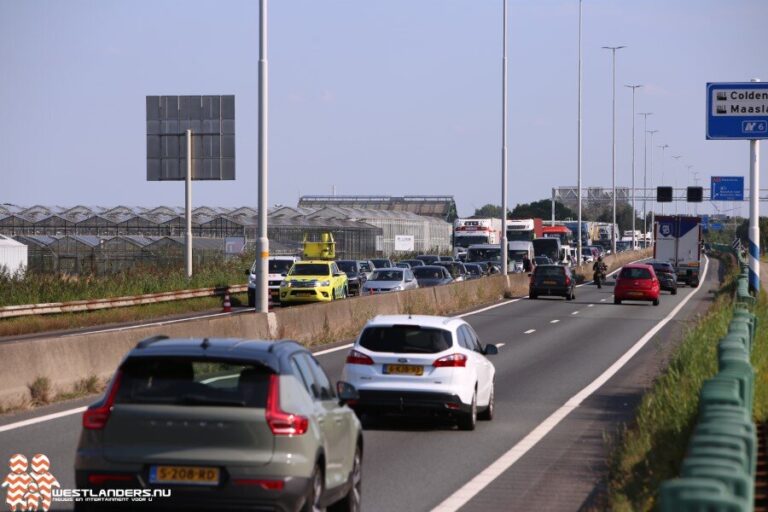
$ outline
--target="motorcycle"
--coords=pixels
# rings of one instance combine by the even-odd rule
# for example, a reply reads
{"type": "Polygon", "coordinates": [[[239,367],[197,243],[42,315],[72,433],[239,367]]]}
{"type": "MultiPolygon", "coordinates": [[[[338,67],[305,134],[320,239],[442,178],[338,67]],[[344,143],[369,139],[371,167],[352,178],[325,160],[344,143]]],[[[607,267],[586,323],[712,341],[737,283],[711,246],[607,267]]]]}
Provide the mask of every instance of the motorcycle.
{"type": "Polygon", "coordinates": [[[593,276],[593,280],[596,284],[598,288],[602,288],[602,283],[605,281],[606,277],[607,266],[603,264],[598,266],[598,267],[594,272],[593,276]]]}

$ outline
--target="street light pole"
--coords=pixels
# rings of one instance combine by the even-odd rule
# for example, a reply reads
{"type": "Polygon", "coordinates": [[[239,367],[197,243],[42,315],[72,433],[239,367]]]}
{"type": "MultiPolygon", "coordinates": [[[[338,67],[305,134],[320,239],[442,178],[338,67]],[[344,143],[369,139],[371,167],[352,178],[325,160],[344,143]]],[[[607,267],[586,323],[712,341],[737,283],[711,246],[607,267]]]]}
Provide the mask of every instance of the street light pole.
{"type": "Polygon", "coordinates": [[[258,128],[259,132],[258,149],[258,229],[259,233],[257,242],[256,267],[255,311],[261,313],[268,313],[268,270],[269,242],[267,232],[267,205],[268,151],[268,78],[267,43],[267,0],[260,0],[260,32],[259,55],[259,94],[258,105],[259,111],[258,128]]]}
{"type": "Polygon", "coordinates": [[[577,264],[581,265],[582,257],[582,161],[582,43],[582,0],[579,0],[578,31],[578,82],[577,137],[577,168],[578,208],[577,247],[577,264]]]}
{"type": "MultiPolygon", "coordinates": [[[[664,182],[665,160],[665,151],[669,146],[668,144],[665,144],[657,146],[662,149],[661,172],[661,176],[662,186],[664,186],[664,182]]],[[[662,203],[661,206],[661,210],[662,216],[664,213],[664,203],[662,203]]]]}
{"type": "Polygon", "coordinates": [[[632,213],[632,250],[635,250],[637,246],[636,235],[636,221],[635,198],[635,93],[636,89],[643,86],[638,84],[636,85],[626,85],[624,86],[632,89],[632,200],[631,207],[632,213]]]}
{"type": "MultiPolygon", "coordinates": [[[[674,196],[677,180],[677,176],[678,175],[674,174],[673,183],[673,197],[675,209],[675,214],[678,214],[678,201],[675,200],[675,196],[674,196]]],[[[672,158],[679,162],[679,159],[682,158],[682,155],[673,155],[672,158]]],[[[675,172],[673,168],[673,173],[675,172]]]]}
{"type": "MultiPolygon", "coordinates": [[[[653,135],[660,130],[648,130],[647,133],[651,135],[650,147],[651,149],[650,153],[651,157],[650,163],[651,189],[656,189],[653,185],[654,181],[653,174],[653,135]]],[[[655,243],[655,211],[656,205],[653,206],[651,213],[651,228],[652,232],[651,239],[651,244],[654,245],[655,243]]]]}
{"type": "Polygon", "coordinates": [[[616,254],[616,147],[615,140],[616,108],[615,72],[616,68],[616,51],[626,46],[618,46],[612,47],[603,45],[603,49],[611,50],[612,54],[612,203],[613,209],[612,242],[612,254],[616,254]]]}
{"type": "Polygon", "coordinates": [[[508,271],[508,254],[507,231],[507,212],[508,208],[507,199],[507,124],[508,120],[507,101],[507,74],[508,70],[507,61],[507,0],[503,0],[503,32],[502,71],[502,101],[503,105],[502,110],[502,204],[501,225],[502,229],[500,254],[501,258],[502,274],[506,276],[508,271]]]}
{"type": "Polygon", "coordinates": [[[643,235],[644,243],[644,247],[647,246],[647,212],[647,193],[648,195],[647,183],[647,117],[653,114],[650,111],[645,113],[641,113],[637,114],[644,117],[644,125],[643,129],[644,139],[644,159],[643,157],[644,165],[643,190],[644,190],[643,197],[643,212],[644,230],[643,235]]]}

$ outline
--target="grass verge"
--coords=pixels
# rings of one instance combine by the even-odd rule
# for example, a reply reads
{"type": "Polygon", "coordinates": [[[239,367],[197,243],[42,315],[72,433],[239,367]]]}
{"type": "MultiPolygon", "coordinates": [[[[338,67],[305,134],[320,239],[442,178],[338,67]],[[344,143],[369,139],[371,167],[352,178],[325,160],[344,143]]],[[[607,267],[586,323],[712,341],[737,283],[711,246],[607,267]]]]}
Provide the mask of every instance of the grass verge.
{"type": "Polygon", "coordinates": [[[753,345],[751,357],[751,362],[755,370],[755,399],[753,412],[756,423],[763,423],[768,422],[768,330],[764,328],[768,323],[768,296],[765,290],[761,290],[760,298],[754,310],[757,317],[758,327],[756,336],[753,345]]]}
{"type": "MultiPolygon", "coordinates": [[[[150,320],[177,315],[220,309],[222,305],[220,297],[205,297],[178,301],[172,301],[160,303],[84,312],[49,315],[40,315],[11,318],[0,320],[0,336],[17,336],[27,334],[61,330],[76,329],[108,324],[150,320]]],[[[247,305],[247,294],[237,294],[231,296],[232,306],[247,305]]]]}
{"type": "Polygon", "coordinates": [[[654,508],[656,491],[662,481],[678,476],[680,467],[698,412],[699,393],[704,380],[713,376],[717,370],[717,342],[726,334],[733,310],[734,275],[730,273],[708,312],[686,333],[682,342],[673,355],[667,368],[643,397],[636,413],[634,423],[621,429],[610,458],[606,508],[616,511],[648,511],[654,508]]]}

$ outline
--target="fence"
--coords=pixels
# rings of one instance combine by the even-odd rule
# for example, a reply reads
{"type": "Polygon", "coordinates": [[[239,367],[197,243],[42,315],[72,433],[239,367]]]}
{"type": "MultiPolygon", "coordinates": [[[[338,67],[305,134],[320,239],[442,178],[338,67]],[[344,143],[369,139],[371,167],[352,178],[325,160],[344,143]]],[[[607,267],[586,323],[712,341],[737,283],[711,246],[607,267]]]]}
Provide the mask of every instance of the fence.
{"type": "MultiPolygon", "coordinates": [[[[756,317],[749,310],[755,302],[748,289],[748,273],[745,260],[738,254],[741,271],[737,284],[736,305],[728,333],[718,344],[718,374],[704,382],[700,393],[699,416],[682,465],[681,477],[663,482],[659,490],[659,511],[664,512],[707,511],[737,512],[754,510],[754,494],[757,463],[757,431],[751,415],[755,390],[755,374],[750,362],[750,355],[757,327],[756,317]]],[[[716,251],[733,253],[729,246],[715,246],[716,251]]]]}

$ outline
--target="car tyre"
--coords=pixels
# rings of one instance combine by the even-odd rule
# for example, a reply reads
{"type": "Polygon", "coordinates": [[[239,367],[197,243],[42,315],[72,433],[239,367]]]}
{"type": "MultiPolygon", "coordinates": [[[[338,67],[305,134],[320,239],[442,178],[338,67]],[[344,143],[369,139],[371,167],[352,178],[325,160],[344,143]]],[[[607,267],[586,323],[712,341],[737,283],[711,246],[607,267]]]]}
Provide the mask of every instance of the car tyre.
{"type": "Polygon", "coordinates": [[[652,301],[653,305],[654,306],[658,306],[660,302],[658,298],[652,301]]]}
{"type": "Polygon", "coordinates": [[[622,301],[620,301],[622,300],[616,297],[614,297],[614,304],[619,305],[620,305],[622,301]]]}
{"type": "Polygon", "coordinates": [[[301,510],[303,512],[318,512],[324,509],[319,505],[324,491],[323,474],[322,470],[317,464],[312,472],[310,488],[306,496],[304,505],[301,510]]]}
{"type": "Polygon", "coordinates": [[[483,411],[478,414],[478,419],[484,421],[490,421],[493,419],[495,410],[495,384],[492,384],[490,394],[489,403],[487,407],[483,411]]]}
{"type": "Polygon", "coordinates": [[[359,445],[357,445],[354,456],[352,470],[350,474],[350,488],[348,494],[338,502],[328,507],[328,512],[358,512],[361,510],[362,484],[362,453],[359,445]]]}
{"type": "Polygon", "coordinates": [[[458,419],[458,426],[460,430],[471,431],[475,429],[477,420],[477,395],[476,390],[473,394],[472,400],[469,412],[461,415],[458,419]]]}

